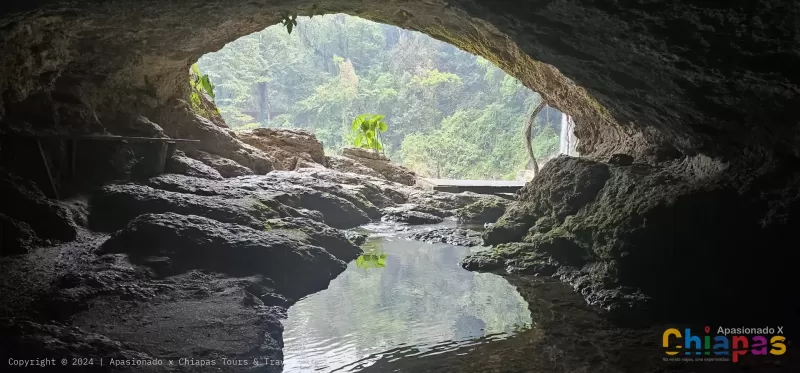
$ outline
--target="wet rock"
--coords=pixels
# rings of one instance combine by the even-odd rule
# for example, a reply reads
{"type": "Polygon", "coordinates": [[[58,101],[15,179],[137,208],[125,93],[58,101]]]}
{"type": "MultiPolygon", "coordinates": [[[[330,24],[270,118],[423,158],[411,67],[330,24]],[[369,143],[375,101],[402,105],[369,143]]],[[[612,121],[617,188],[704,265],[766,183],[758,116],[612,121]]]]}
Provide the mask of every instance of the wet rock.
{"type": "Polygon", "coordinates": [[[465,207],[487,197],[485,195],[469,192],[455,193],[414,190],[409,196],[407,202],[422,206],[428,206],[443,210],[454,210],[465,207]]]}
{"type": "Polygon", "coordinates": [[[169,257],[169,273],[179,273],[194,269],[204,269],[239,276],[262,274],[269,276],[285,294],[292,296],[309,293],[327,288],[329,281],[344,270],[347,265],[320,247],[309,245],[282,235],[270,233],[262,229],[254,229],[197,216],[168,213],[164,214],[145,214],[133,220],[123,229],[115,233],[100,247],[100,251],[106,253],[127,253],[133,262],[146,264],[148,257],[169,257]],[[294,276],[299,272],[304,276],[294,276]]]}
{"type": "Polygon", "coordinates": [[[267,175],[249,176],[226,179],[221,182],[178,175],[163,175],[149,179],[146,183],[155,188],[183,194],[187,193],[211,197],[217,200],[221,198],[236,199],[248,201],[256,200],[273,210],[282,217],[306,217],[314,220],[323,221],[330,226],[343,229],[352,228],[371,221],[368,212],[374,216],[380,216],[380,211],[356,193],[347,189],[340,185],[316,179],[296,172],[276,171],[267,175]]]}
{"type": "Polygon", "coordinates": [[[284,234],[293,239],[312,245],[322,247],[338,259],[347,262],[354,259],[360,255],[362,251],[358,246],[350,241],[348,236],[342,231],[328,226],[322,223],[306,218],[282,218],[280,219],[270,219],[266,221],[265,226],[267,232],[284,234]]]}
{"type": "Polygon", "coordinates": [[[608,162],[610,164],[612,164],[624,166],[629,166],[633,164],[634,160],[634,159],[631,155],[616,153],[618,154],[613,154],[610,158],[608,162]]]}
{"type": "Polygon", "coordinates": [[[313,133],[304,130],[292,129],[259,128],[251,130],[237,132],[236,137],[242,141],[264,152],[277,162],[276,169],[281,170],[294,170],[298,165],[298,160],[325,165],[326,160],[322,144],[317,139],[313,133]]]}
{"type": "Polygon", "coordinates": [[[188,153],[189,156],[200,161],[206,165],[216,170],[222,177],[227,178],[241,176],[254,175],[253,171],[230,159],[226,158],[199,150],[195,150],[188,153]]]}
{"type": "Polygon", "coordinates": [[[345,148],[342,152],[343,156],[349,158],[378,173],[388,180],[402,184],[412,186],[416,184],[416,174],[405,167],[391,163],[389,159],[377,153],[361,148],[345,148]]]}
{"type": "Polygon", "coordinates": [[[59,371],[80,372],[99,368],[99,359],[96,366],[74,366],[62,367],[60,360],[64,358],[79,358],[98,357],[120,359],[132,359],[153,360],[151,356],[134,350],[131,346],[126,346],[103,335],[84,331],[78,328],[57,324],[41,324],[27,319],[7,319],[0,321],[0,333],[3,337],[0,341],[0,349],[4,354],[15,359],[55,359],[55,365],[59,371]]]}
{"type": "Polygon", "coordinates": [[[223,178],[218,171],[200,161],[187,157],[182,151],[176,150],[167,160],[165,168],[165,172],[170,173],[182,174],[184,175],[215,180],[220,180],[223,178]]]}
{"type": "Polygon", "coordinates": [[[263,228],[263,221],[270,218],[280,217],[278,213],[265,205],[255,197],[230,198],[171,192],[137,184],[121,184],[106,186],[94,193],[90,200],[90,225],[93,229],[101,231],[111,231],[122,228],[131,220],[142,214],[173,212],[183,214],[196,214],[224,222],[243,225],[254,228],[263,228]]]}
{"type": "Polygon", "coordinates": [[[385,179],[381,174],[371,168],[367,167],[355,160],[344,156],[336,155],[331,155],[326,157],[328,166],[331,169],[341,172],[345,172],[360,175],[365,175],[385,179]]]}
{"type": "Polygon", "coordinates": [[[431,224],[435,224],[443,222],[443,218],[434,215],[416,211],[400,209],[387,209],[382,219],[383,221],[404,223],[412,225],[431,224]]]}
{"type": "Polygon", "coordinates": [[[345,230],[347,231],[344,231],[345,236],[355,245],[360,247],[361,246],[367,241],[368,237],[368,235],[366,234],[350,230],[345,230]]]}
{"type": "Polygon", "coordinates": [[[4,202],[0,205],[0,212],[10,218],[27,224],[40,239],[53,239],[61,241],[72,241],[77,235],[77,227],[73,221],[69,210],[46,197],[34,183],[0,169],[0,194],[4,202]]]}
{"type": "Polygon", "coordinates": [[[444,243],[456,246],[465,246],[469,247],[476,246],[480,246],[482,242],[480,233],[476,231],[457,228],[441,228],[428,231],[413,233],[410,237],[410,239],[429,243],[444,243]]]}
{"type": "Polygon", "coordinates": [[[26,253],[34,242],[36,237],[34,232],[28,224],[11,218],[0,212],[0,256],[12,255],[26,253]]]}
{"type": "Polygon", "coordinates": [[[488,197],[457,210],[455,215],[459,223],[475,224],[494,223],[503,215],[509,203],[507,200],[500,198],[488,198],[488,197]]]}
{"type": "MultiPolygon", "coordinates": [[[[777,249],[766,249],[770,253],[748,254],[754,246],[766,248],[789,232],[785,221],[766,221],[771,209],[764,202],[764,182],[776,193],[783,193],[797,184],[800,178],[788,177],[783,172],[769,173],[753,170],[751,179],[744,181],[737,176],[742,170],[701,156],[659,166],[636,164],[629,166],[610,165],[583,159],[560,157],[550,161],[536,178],[524,188],[519,201],[511,205],[501,219],[483,234],[484,244],[497,245],[495,249],[473,255],[464,261],[465,268],[501,270],[555,276],[578,287],[587,300],[607,308],[627,309],[638,303],[665,306],[677,300],[705,305],[713,297],[715,304],[727,304],[738,297],[722,280],[734,275],[734,269],[745,265],[755,270],[770,267],[764,262],[780,257],[792,263],[795,254],[786,254],[777,249]],[[689,294],[681,290],[688,287],[703,288],[704,292],[689,294]],[[683,277],[667,282],[662,280],[679,270],[683,277]],[[756,189],[749,189],[752,182],[762,186],[756,189]],[[733,237],[723,232],[739,232],[733,237]],[[713,266],[697,264],[713,262],[713,266]]],[[[757,287],[743,285],[739,291],[759,299],[778,299],[779,295],[757,287]]],[[[787,209],[800,207],[793,199],[787,199],[787,209]]]]}

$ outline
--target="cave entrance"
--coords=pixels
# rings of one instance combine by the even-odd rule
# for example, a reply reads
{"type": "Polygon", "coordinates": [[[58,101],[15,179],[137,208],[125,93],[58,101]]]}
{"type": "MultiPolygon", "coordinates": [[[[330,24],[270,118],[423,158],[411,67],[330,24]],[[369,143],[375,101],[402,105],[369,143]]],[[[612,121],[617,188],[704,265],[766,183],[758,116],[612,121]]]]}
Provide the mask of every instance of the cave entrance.
{"type": "MultiPolygon", "coordinates": [[[[237,131],[247,131],[259,128],[292,128],[310,131],[324,144],[326,154],[340,154],[345,147],[372,145],[358,139],[352,127],[354,119],[363,114],[381,114],[387,130],[377,132],[379,151],[392,160],[413,170],[421,177],[448,179],[530,180],[532,166],[525,148],[523,128],[531,113],[541,100],[540,96],[487,60],[424,34],[343,14],[333,14],[316,17],[298,17],[290,26],[278,24],[228,43],[224,48],[201,57],[190,73],[193,87],[190,100],[195,111],[237,131]],[[219,112],[207,103],[213,100],[219,112]]],[[[560,154],[577,155],[572,119],[554,108],[546,107],[535,119],[532,141],[532,150],[540,165],[560,154]]]]}

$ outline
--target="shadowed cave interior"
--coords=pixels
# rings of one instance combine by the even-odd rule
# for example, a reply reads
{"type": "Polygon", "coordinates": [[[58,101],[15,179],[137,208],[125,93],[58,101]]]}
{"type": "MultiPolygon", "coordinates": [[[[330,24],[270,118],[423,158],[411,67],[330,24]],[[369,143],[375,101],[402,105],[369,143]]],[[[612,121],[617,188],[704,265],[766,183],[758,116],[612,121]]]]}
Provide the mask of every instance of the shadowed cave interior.
{"type": "Polygon", "coordinates": [[[798,3],[781,1],[724,2],[666,1],[349,1],[114,1],[8,1],[0,5],[0,150],[2,154],[0,354],[11,369],[39,358],[105,358],[139,362],[139,366],[55,366],[62,371],[281,371],[281,364],[252,365],[252,361],[283,361],[285,318],[348,275],[371,254],[376,232],[362,229],[383,221],[402,239],[462,247],[458,270],[503,277],[526,302],[533,322],[515,336],[430,356],[380,359],[355,371],[532,371],[575,372],[794,371],[792,325],[800,309],[794,292],[800,182],[800,131],[798,3]],[[361,148],[330,155],[309,132],[260,128],[245,134],[232,131],[218,115],[200,116],[191,105],[187,71],[201,56],[292,16],[342,13],[427,34],[492,62],[574,120],[579,157],[563,155],[551,160],[512,197],[424,190],[416,186],[414,173],[361,148]],[[784,327],[785,354],[746,354],[741,363],[666,361],[661,334],[669,327],[702,329],[706,327],[784,327]],[[143,361],[183,357],[216,365],[142,366],[143,361]],[[130,137],[127,141],[87,139],[98,134],[130,137]]]}

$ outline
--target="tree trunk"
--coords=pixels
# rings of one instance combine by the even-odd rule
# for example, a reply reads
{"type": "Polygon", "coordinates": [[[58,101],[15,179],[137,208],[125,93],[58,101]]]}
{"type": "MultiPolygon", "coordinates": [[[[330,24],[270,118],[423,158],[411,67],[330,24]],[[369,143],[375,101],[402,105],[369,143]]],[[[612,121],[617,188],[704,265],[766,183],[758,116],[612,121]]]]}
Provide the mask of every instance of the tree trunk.
{"type": "Polygon", "coordinates": [[[524,130],[524,134],[526,145],[527,151],[534,168],[534,177],[538,175],[539,171],[538,163],[533,153],[532,146],[532,126],[537,116],[546,105],[544,101],[542,100],[535,110],[534,110],[526,124],[524,130]]]}

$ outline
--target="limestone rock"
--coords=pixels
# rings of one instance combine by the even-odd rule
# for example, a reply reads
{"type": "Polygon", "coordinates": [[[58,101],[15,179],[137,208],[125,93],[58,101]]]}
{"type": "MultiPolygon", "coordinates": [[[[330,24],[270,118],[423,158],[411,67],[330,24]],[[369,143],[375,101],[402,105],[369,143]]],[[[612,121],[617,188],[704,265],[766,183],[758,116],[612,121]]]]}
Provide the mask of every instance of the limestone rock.
{"type": "Polygon", "coordinates": [[[0,256],[19,254],[27,252],[34,241],[36,237],[34,232],[27,223],[18,221],[9,217],[4,214],[0,213],[0,256]]]}
{"type": "Polygon", "coordinates": [[[166,160],[165,172],[181,174],[189,176],[204,178],[215,180],[221,180],[222,177],[218,171],[200,161],[188,157],[182,152],[177,150],[166,160]]]}
{"type": "Polygon", "coordinates": [[[455,214],[459,223],[474,224],[494,223],[502,216],[506,209],[510,201],[497,197],[496,198],[488,197],[457,210],[455,214]]]}
{"type": "Polygon", "coordinates": [[[367,167],[353,159],[343,156],[335,155],[326,156],[328,167],[336,171],[353,173],[360,175],[365,175],[380,178],[384,178],[381,174],[371,168],[367,167]]]}
{"type": "Polygon", "coordinates": [[[393,164],[389,159],[377,153],[361,148],[346,148],[342,150],[343,156],[349,158],[378,173],[388,180],[399,183],[411,186],[416,185],[416,174],[412,171],[402,166],[393,164]]]}
{"type": "Polygon", "coordinates": [[[614,164],[624,166],[629,166],[633,164],[634,160],[634,159],[631,155],[617,153],[612,155],[608,162],[610,164],[614,164]]]}
{"type": "Polygon", "coordinates": [[[344,231],[345,236],[355,245],[360,247],[362,245],[366,242],[368,238],[367,234],[351,230],[348,230],[344,231]]]}
{"type": "MultiPolygon", "coordinates": [[[[72,241],[77,235],[77,227],[68,209],[48,199],[35,184],[0,168],[0,192],[3,202],[0,206],[0,213],[4,214],[9,218],[26,223],[40,239],[53,239],[63,241],[72,241]]],[[[24,236],[26,231],[22,225],[12,224],[19,228],[18,233],[24,236]]]]}
{"type": "Polygon", "coordinates": [[[413,233],[410,237],[410,239],[429,243],[444,243],[457,246],[465,246],[469,247],[481,245],[481,236],[479,232],[471,230],[458,228],[441,228],[433,230],[413,233]]]}
{"type": "Polygon", "coordinates": [[[175,108],[178,113],[176,114],[181,120],[186,131],[188,132],[187,137],[192,139],[201,140],[197,145],[197,149],[222,156],[249,168],[256,174],[264,174],[274,169],[273,164],[273,160],[264,152],[242,142],[233,136],[231,132],[221,127],[206,119],[188,112],[189,109],[182,106],[175,108]]]}
{"type": "Polygon", "coordinates": [[[318,163],[324,165],[326,161],[322,144],[317,139],[315,135],[307,131],[295,129],[258,128],[252,130],[237,132],[236,137],[246,143],[266,153],[278,163],[275,169],[284,170],[294,170],[297,166],[299,159],[311,163],[318,163]]]}
{"type": "MultiPolygon", "coordinates": [[[[536,178],[524,188],[519,201],[510,206],[502,218],[484,233],[484,244],[497,246],[493,250],[476,254],[464,260],[465,268],[500,270],[558,277],[576,287],[592,302],[647,300],[647,304],[666,304],[678,298],[688,302],[707,302],[712,297],[719,304],[727,304],[738,295],[724,284],[724,279],[735,275],[735,268],[748,267],[755,273],[780,256],[782,262],[792,262],[795,255],[771,248],[791,231],[784,221],[766,221],[771,210],[764,202],[764,189],[750,189],[751,184],[771,183],[773,192],[782,194],[799,183],[800,178],[788,178],[782,173],[753,174],[753,178],[744,182],[736,176],[743,170],[718,163],[705,157],[697,157],[659,167],[636,164],[629,166],[610,165],[580,158],[559,157],[547,164],[536,178]],[[706,289],[696,296],[680,292],[688,286],[706,289]],[[698,263],[708,263],[712,256],[726,264],[698,267],[698,263]],[[667,283],[663,279],[678,271],[685,276],[667,283]],[[764,252],[753,256],[750,249],[756,245],[764,252]]],[[[759,299],[778,296],[756,286],[742,286],[739,290],[759,299]]],[[[789,202],[790,209],[800,208],[800,202],[789,202]]],[[[602,308],[613,308],[619,305],[603,303],[602,308]]]]}
{"type": "Polygon", "coordinates": [[[122,228],[128,222],[140,215],[150,213],[164,213],[173,212],[187,215],[194,214],[203,216],[224,222],[246,226],[258,229],[263,228],[263,220],[280,216],[277,212],[263,204],[256,197],[228,198],[217,196],[206,196],[172,192],[136,184],[122,184],[103,187],[91,196],[89,222],[93,229],[101,231],[111,231],[122,228]]]}
{"type": "Polygon", "coordinates": [[[360,248],[349,240],[347,235],[342,231],[330,227],[322,223],[306,218],[282,218],[280,219],[270,219],[265,222],[266,231],[277,234],[284,234],[289,237],[311,245],[322,247],[338,259],[347,262],[352,260],[359,256],[362,252],[360,248]]]}
{"type": "Polygon", "coordinates": [[[168,213],[164,214],[145,214],[133,220],[123,229],[113,234],[101,247],[101,251],[111,253],[127,253],[134,262],[146,261],[148,257],[165,257],[169,259],[169,273],[180,273],[192,269],[205,269],[240,276],[256,274],[269,274],[288,295],[306,294],[326,288],[330,280],[345,269],[345,264],[320,247],[307,245],[284,236],[267,232],[263,229],[253,229],[234,224],[229,224],[198,216],[168,213]],[[286,276],[300,271],[304,276],[286,276]]]}
{"type": "Polygon", "coordinates": [[[402,209],[389,209],[384,211],[384,215],[382,219],[389,222],[395,222],[404,223],[412,225],[429,224],[434,224],[441,223],[443,219],[437,216],[421,212],[402,209]]]}
{"type": "Polygon", "coordinates": [[[252,170],[230,159],[222,157],[218,155],[198,150],[188,151],[189,156],[200,161],[206,165],[216,170],[222,177],[227,178],[250,175],[254,174],[252,170]]]}

